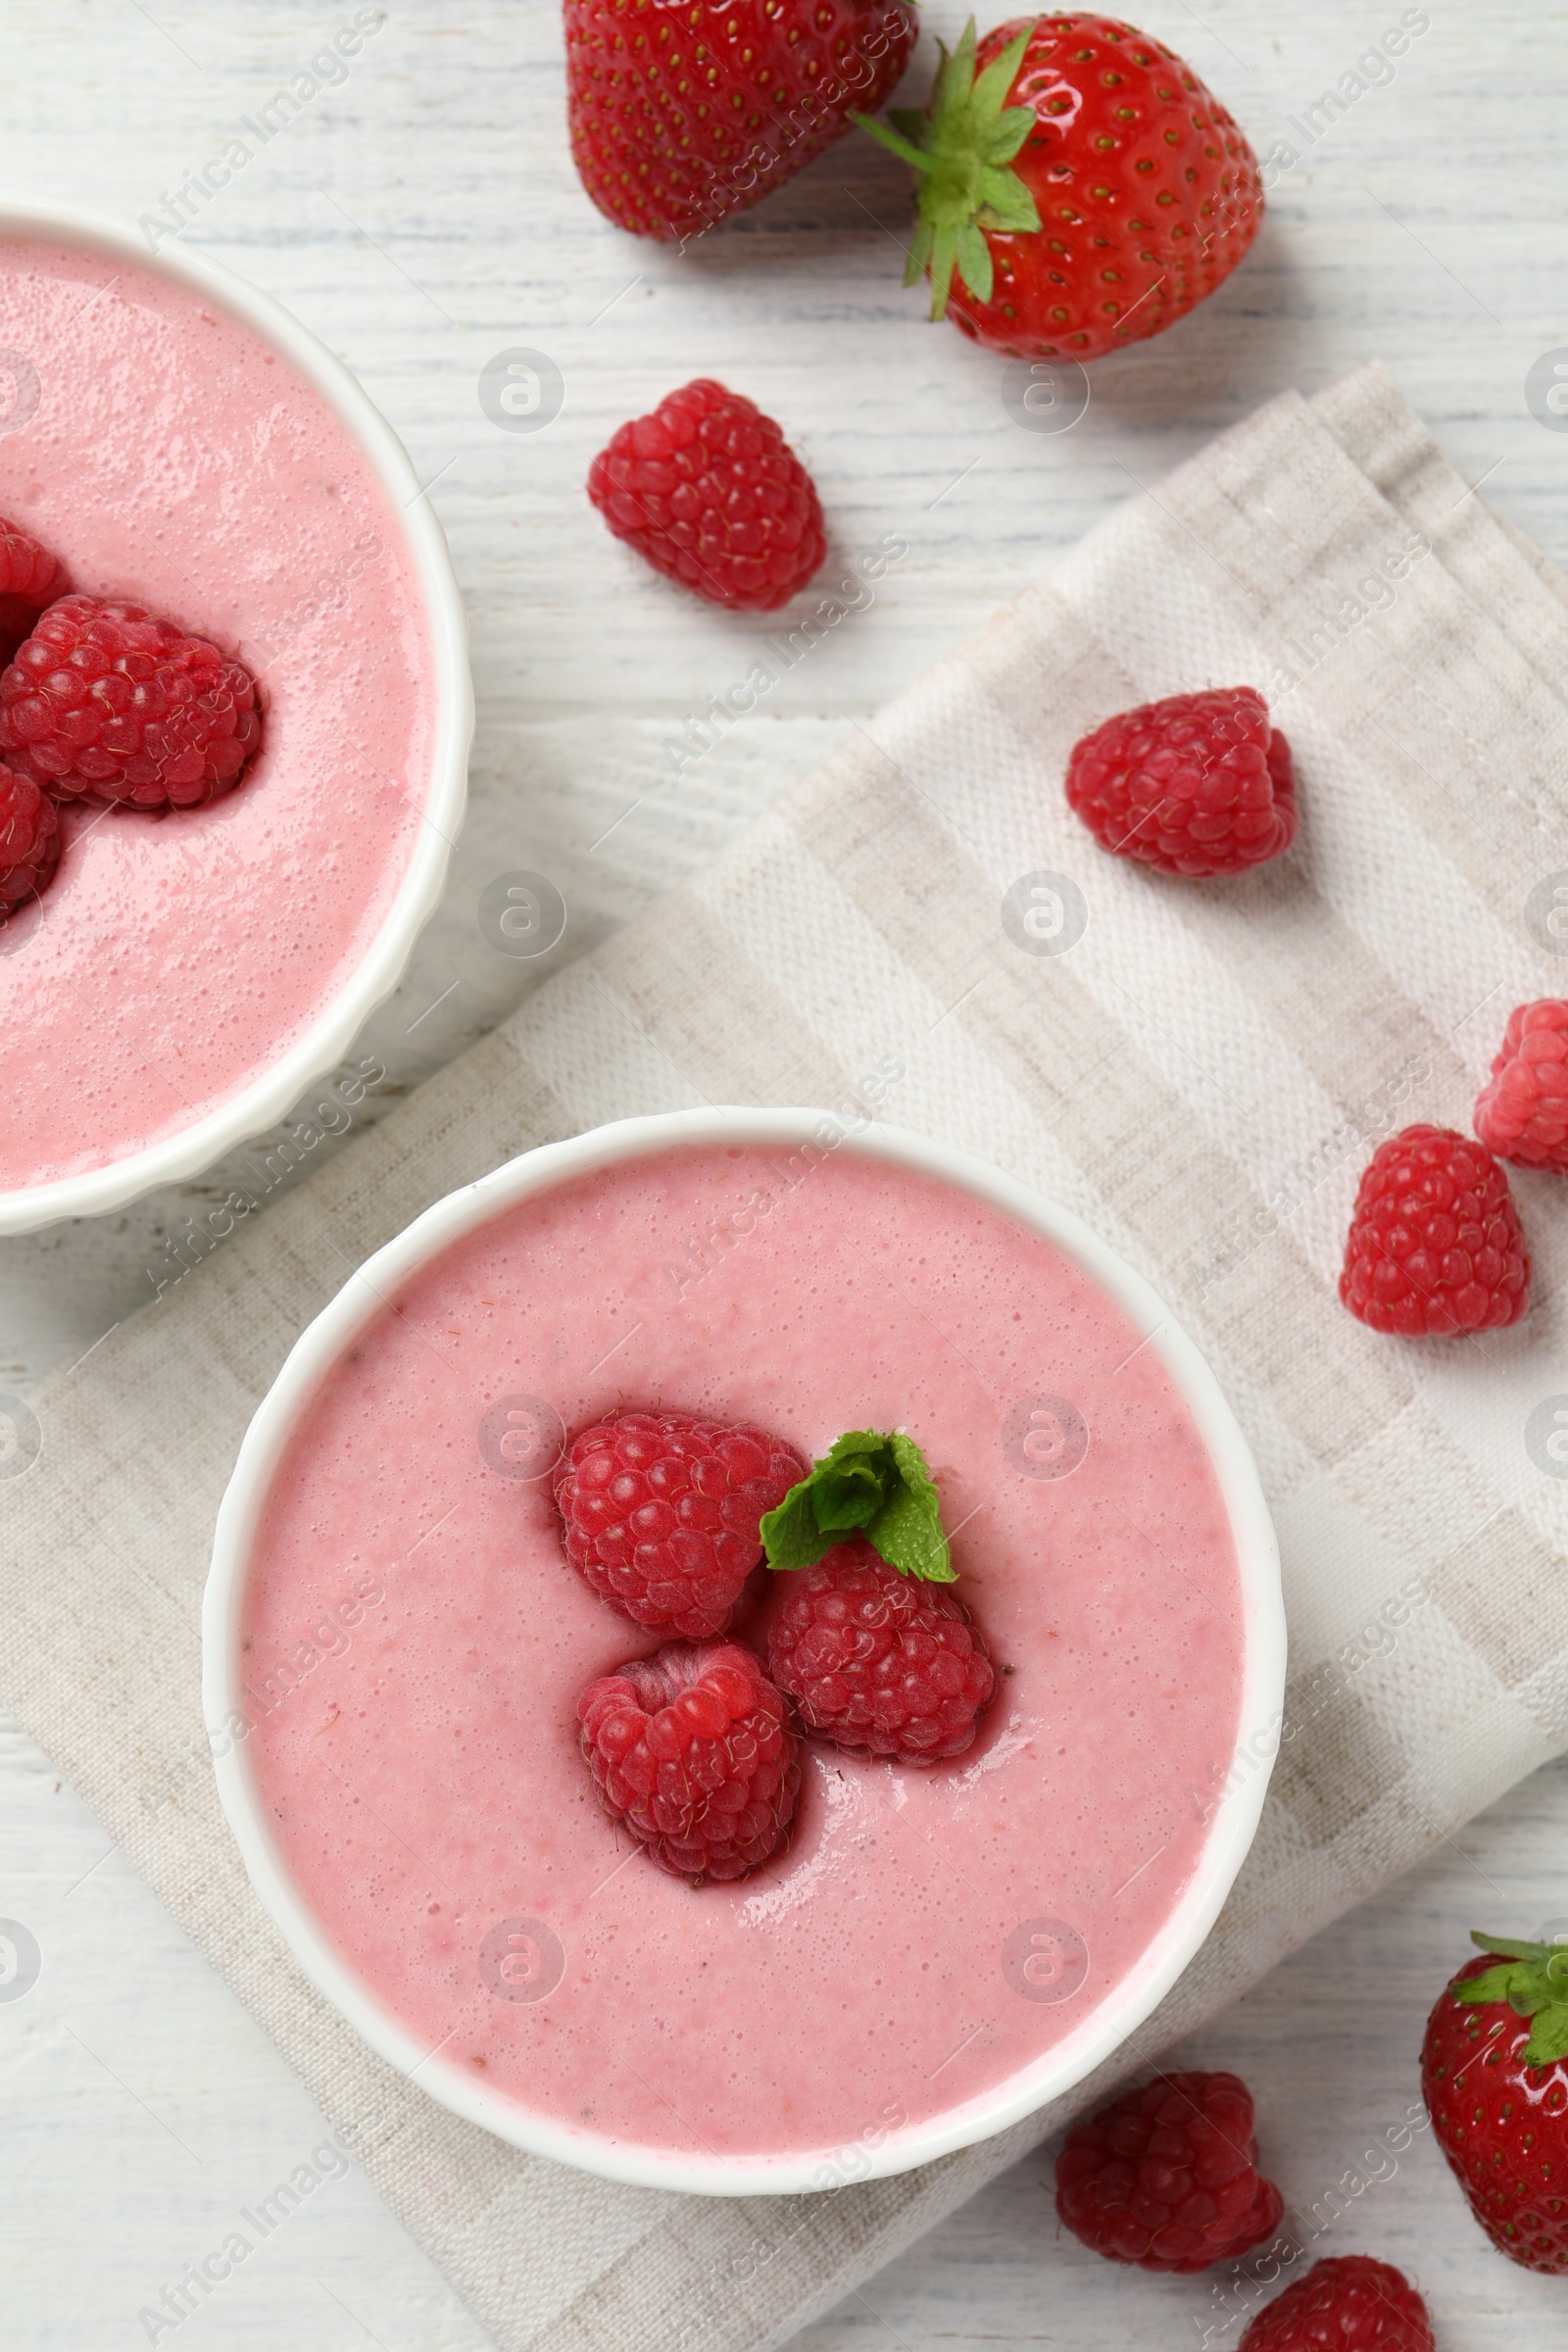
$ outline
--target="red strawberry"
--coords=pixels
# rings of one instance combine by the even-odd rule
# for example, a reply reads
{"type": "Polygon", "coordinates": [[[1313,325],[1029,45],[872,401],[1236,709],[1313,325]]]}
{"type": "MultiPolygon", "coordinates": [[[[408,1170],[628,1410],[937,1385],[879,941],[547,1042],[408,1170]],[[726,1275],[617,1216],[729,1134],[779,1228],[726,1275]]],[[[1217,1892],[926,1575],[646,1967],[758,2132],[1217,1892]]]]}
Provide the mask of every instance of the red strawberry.
{"type": "Polygon", "coordinates": [[[1435,2340],[1425,2301],[1395,2267],[1364,2256],[1355,2255],[1321,2260],[1251,2320],[1237,2352],[1435,2352],[1435,2340]]]}
{"type": "Polygon", "coordinates": [[[795,1809],[801,1779],[797,1740],[788,1726],[784,1701],[751,1652],[732,1642],[669,1643],[651,1658],[634,1660],[587,1687],[578,1703],[582,1748],[605,1810],[627,1827],[662,1868],[693,1882],[739,1879],[761,1865],[783,1843],[795,1809]]]}
{"type": "Polygon", "coordinates": [[[1163,330],[1215,289],[1246,255],[1263,214],[1262,178],[1251,148],[1226,109],[1169,47],[1120,21],[1092,11],[1010,19],[976,43],[973,19],[952,57],[945,53],[928,117],[900,111],[894,128],[863,125],[920,172],[917,229],[905,283],[931,275],[933,318],[948,312],[970,336],[1012,355],[1088,360],[1163,330]]]}
{"type": "Polygon", "coordinates": [[[1497,2248],[1525,2268],[1560,2274],[1568,2271],[1568,1947],[1473,1936],[1490,1958],[1469,1960],[1440,1996],[1429,2019],[1422,2054],[1422,2086],[1435,2133],[1483,2229],[1497,2248]]]}
{"type": "Polygon", "coordinates": [[[564,0],[568,118],[573,157],[585,188],[600,210],[624,229],[667,241],[695,236],[780,186],[849,128],[853,110],[879,108],[904,73],[916,36],[917,15],[909,0],[817,0],[808,8],[784,0],[726,0],[722,8],[690,0],[564,0]]]}
{"type": "Polygon", "coordinates": [[[1071,2127],[1055,2168],[1056,2207],[1059,2219],[1084,2243],[1106,2258],[1156,2272],[1192,2274],[1242,2256],[1275,2234],[1284,2207],[1278,2188],[1257,2173],[1252,2097],[1239,2079],[1227,2073],[1187,2072],[1155,2077],[1071,2127]]]}

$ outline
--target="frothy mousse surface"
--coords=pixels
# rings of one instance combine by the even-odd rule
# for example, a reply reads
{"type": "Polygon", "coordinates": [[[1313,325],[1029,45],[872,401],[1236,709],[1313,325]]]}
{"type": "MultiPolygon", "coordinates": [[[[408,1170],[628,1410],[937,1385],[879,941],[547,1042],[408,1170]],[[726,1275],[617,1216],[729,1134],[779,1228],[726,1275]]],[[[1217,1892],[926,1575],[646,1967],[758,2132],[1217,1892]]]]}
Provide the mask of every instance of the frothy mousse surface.
{"type": "Polygon", "coordinates": [[[59,555],[77,590],[139,602],[240,657],[259,678],[267,704],[262,753],[238,791],[208,808],[157,818],[87,808],[66,814],[60,874],[42,899],[0,930],[0,1189],[20,1188],[106,1166],[183,1130],[235,1097],[310,1031],[367,954],[408,867],[429,776],[433,711],[430,652],[417,588],[389,500],[341,422],[284,360],[228,312],[153,271],[87,251],[0,239],[0,346],[31,368],[13,380],[15,425],[0,437],[0,512],[59,555]]]}
{"type": "MultiPolygon", "coordinates": [[[[570,2132],[693,2155],[854,2149],[963,2104],[1080,2029],[1167,1921],[1200,1857],[1206,1797],[1229,1770],[1243,1690],[1242,1593],[1235,1548],[1215,1477],[1190,1413],[1143,1333],[1050,1243],[971,1194],[858,1153],[701,1147],[643,1156],[551,1188],[498,1214],[406,1281],[314,1393],[270,1489],[250,1561],[242,1617],[249,1757],[284,1863],[332,1942],[386,2010],[445,2062],[570,2132]],[[974,1749],[936,1769],[876,1764],[808,1742],[797,1829],[788,1848],[749,1881],[693,1887],[661,1872],[598,1810],[577,1745],[575,1704],[585,1684],[660,1643],[592,1595],[565,1561],[527,1397],[545,1401],[572,1433],[619,1406],[652,1405],[760,1423],[818,1457],[844,1429],[907,1427],[937,1477],[959,1584],[1004,1671],[974,1749]],[[698,1279],[692,1247],[719,1221],[730,1236],[698,1279]]],[[[738,1637],[757,1645],[784,1579],[761,1568],[738,1637]]]]}

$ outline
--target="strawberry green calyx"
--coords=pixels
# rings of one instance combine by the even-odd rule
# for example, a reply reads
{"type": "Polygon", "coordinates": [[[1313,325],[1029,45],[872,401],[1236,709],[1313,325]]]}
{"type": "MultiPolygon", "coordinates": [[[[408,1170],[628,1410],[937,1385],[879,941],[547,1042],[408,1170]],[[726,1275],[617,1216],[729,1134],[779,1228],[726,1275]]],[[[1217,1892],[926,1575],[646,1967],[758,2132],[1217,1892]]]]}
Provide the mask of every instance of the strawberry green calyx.
{"type": "Polygon", "coordinates": [[[791,1571],[814,1565],[832,1545],[858,1534],[864,1537],[883,1559],[902,1574],[937,1584],[957,1581],[941,1522],[939,1497],[918,1446],[904,1433],[847,1432],[760,1524],[769,1569],[791,1571]]]}
{"type": "Polygon", "coordinates": [[[1483,1951],[1501,1956],[1503,1964],[1450,1986],[1456,1997],[1469,2002],[1506,2002],[1518,2016],[1532,2020],[1531,2036],[1523,2055],[1525,2065],[1544,2067],[1568,2057],[1568,1943],[1549,1944],[1493,1937],[1472,1931],[1472,1941],[1483,1951]]]}
{"type": "Polygon", "coordinates": [[[989,302],[993,291],[993,262],[984,231],[1036,231],[1042,226],[1035,201],[1021,178],[1007,168],[1036,122],[1030,106],[1006,107],[1005,99],[1035,30],[1033,22],[976,77],[976,24],[971,18],[954,53],[944,48],[928,115],[901,109],[892,114],[892,127],[857,114],[854,121],[921,174],[916,202],[918,226],[903,281],[909,286],[929,268],[932,286],[931,319],[944,317],[955,269],[977,303],[989,302]]]}

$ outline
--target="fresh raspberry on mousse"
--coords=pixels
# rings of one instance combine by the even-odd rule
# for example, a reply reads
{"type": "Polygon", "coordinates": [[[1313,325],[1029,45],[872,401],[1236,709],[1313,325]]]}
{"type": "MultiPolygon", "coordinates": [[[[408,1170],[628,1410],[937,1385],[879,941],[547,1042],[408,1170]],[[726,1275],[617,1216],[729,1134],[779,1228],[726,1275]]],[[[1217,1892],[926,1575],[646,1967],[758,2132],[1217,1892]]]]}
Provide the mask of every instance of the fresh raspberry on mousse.
{"type": "Polygon", "coordinates": [[[564,1520],[566,1555],[595,1592],[624,1615],[653,1631],[703,1639],[727,1629],[748,1579],[763,1555],[760,1522],[806,1473],[806,1465],[793,1448],[759,1429],[667,1412],[628,1411],[579,1433],[555,1480],[555,1496],[564,1520]]]}
{"type": "Polygon", "coordinates": [[[785,1701],[750,1651],[731,1642],[670,1642],[650,1658],[635,1660],[587,1686],[578,1702],[582,1749],[605,1810],[628,1829],[663,1870],[692,1882],[737,1880],[761,1866],[784,1843],[795,1809],[801,1781],[797,1739],[787,1723],[785,1701]]]}
{"type": "Polygon", "coordinates": [[[996,1672],[983,1637],[966,1608],[947,1588],[956,1581],[936,1490],[919,1448],[905,1433],[847,1432],[761,1525],[770,1568],[784,1573],[785,1591],[767,1632],[767,1659],[771,1677],[792,1700],[804,1731],[851,1750],[910,1764],[930,1764],[959,1755],[974,1742],[980,1716],[996,1689],[996,1672]]]}
{"type": "Polygon", "coordinates": [[[154,812],[206,805],[235,788],[261,742],[255,683],[243,666],[211,644],[130,603],[71,594],[48,608],[0,677],[0,757],[60,801],[87,800],[154,812]]]}
{"type": "Polygon", "coordinates": [[[64,566],[38,540],[15,523],[0,517],[0,665],[13,660],[18,647],[33,629],[41,612],[67,592],[69,583],[64,566]]]}
{"type": "Polygon", "coordinates": [[[842,1747],[913,1765],[945,1761],[965,1751],[975,1740],[979,1717],[994,1693],[997,1676],[983,1639],[965,1607],[947,1588],[905,1576],[882,1560],[863,1538],[834,1544],[819,1563],[795,1575],[768,1632],[767,1659],[770,1676],[793,1701],[803,1730],[842,1747]]]}
{"type": "Polygon", "coordinates": [[[59,818],[54,806],[31,779],[0,763],[0,915],[8,915],[47,887],[56,870],[61,849],[59,818]]]}
{"type": "Polygon", "coordinates": [[[1055,2172],[1056,2210],[1061,2221],[1083,2243],[1106,2258],[1155,2272],[1193,2274],[1241,2257],[1276,2233],[1284,2212],[1281,2193],[1257,2169],[1252,2097],[1238,2078],[1227,2073],[1187,2072],[1164,2075],[1127,2091],[1069,2130],[1055,2172]]]}

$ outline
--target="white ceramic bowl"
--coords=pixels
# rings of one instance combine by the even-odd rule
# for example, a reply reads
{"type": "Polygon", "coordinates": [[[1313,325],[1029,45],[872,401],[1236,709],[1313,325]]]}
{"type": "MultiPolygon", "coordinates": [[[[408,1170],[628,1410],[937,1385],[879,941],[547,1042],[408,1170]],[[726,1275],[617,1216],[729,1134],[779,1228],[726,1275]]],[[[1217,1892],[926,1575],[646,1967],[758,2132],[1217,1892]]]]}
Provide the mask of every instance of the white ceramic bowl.
{"type": "Polygon", "coordinates": [[[175,1134],[101,1168],[58,1180],[0,1192],[0,1235],[25,1232],[63,1218],[114,1211],[157,1187],[195,1176],[283,1118],[315,1083],[336,1067],[371,1013],[395,989],[418,933],[440,900],[453,840],[464,816],[473,711],[465,613],[442,529],[401,442],[349,370],[282,306],[220,265],[172,242],[153,255],[143,238],[109,220],[70,208],[24,205],[0,203],[0,238],[31,238],[104,254],[191,289],[236,318],[284,360],[329,409],[379,479],[420,590],[431,649],[435,724],[422,822],[408,866],[376,937],[356,971],[302,1037],[227,1102],[175,1134]]]}
{"type": "MultiPolygon", "coordinates": [[[[822,2167],[846,2151],[704,2159],[583,2139],[485,2089],[471,2072],[430,2055],[341,1959],[300,1892],[270,1828],[245,1745],[240,1636],[244,1586],[263,1502],[302,1412],[325,1373],[396,1288],[460,1238],[536,1191],[628,1158],[679,1145],[799,1146],[825,1115],[815,1110],[713,1109],[624,1120],[526,1153],[432,1206],[355,1274],[298,1340],[250,1425],[219,1515],[204,1607],[204,1705],[220,1794],[256,1889],[309,1978],[376,2051],[449,2108],[519,2147],[627,2182],[710,2194],[791,2193],[823,2185],[822,2167]]],[[[1010,2079],[873,2150],[854,2149],[852,2178],[898,2173],[1003,2131],[1084,2078],[1148,2018],[1203,1941],[1248,1852],[1259,1815],[1281,1716],[1287,1652],[1277,1544],[1250,1451],[1206,1363],[1149,1285],[1075,1217],[986,1163],[905,1130],[873,1124],[837,1147],[947,1181],[1045,1236],[1122,1308],[1149,1340],[1192,1414],[1214,1466],[1236,1543],[1244,1605],[1244,1690],[1232,1770],[1213,1812],[1200,1861],[1175,1909],[1132,1972],[1074,2034],[1010,2079]]]]}

